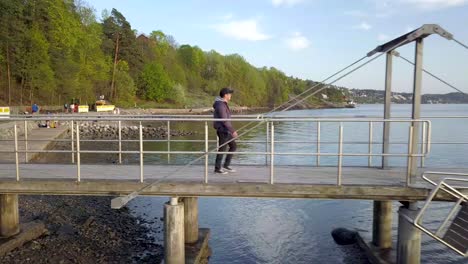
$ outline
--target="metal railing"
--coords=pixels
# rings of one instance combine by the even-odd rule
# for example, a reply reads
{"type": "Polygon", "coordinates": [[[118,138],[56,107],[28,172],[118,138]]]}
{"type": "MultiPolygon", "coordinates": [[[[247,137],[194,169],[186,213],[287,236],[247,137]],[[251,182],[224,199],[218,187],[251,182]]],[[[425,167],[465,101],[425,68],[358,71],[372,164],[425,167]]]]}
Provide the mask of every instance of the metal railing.
{"type": "MultiPolygon", "coordinates": [[[[457,234],[457,238],[463,241],[461,245],[455,241],[448,241],[445,235],[448,229],[449,223],[453,222],[455,214],[459,211],[462,204],[468,203],[468,196],[459,191],[462,189],[468,189],[468,174],[462,173],[438,172],[424,172],[421,177],[431,184],[435,186],[426,200],[424,206],[420,209],[418,214],[412,222],[418,228],[436,240],[463,256],[468,258],[468,251],[462,252],[460,248],[467,248],[466,241],[468,237],[464,237],[457,234]],[[456,198],[456,201],[452,208],[438,227],[436,231],[431,230],[422,224],[422,220],[432,201],[439,191],[443,191],[456,198]],[[437,183],[428,176],[431,175],[443,175],[445,177],[437,183]],[[455,186],[448,182],[460,182],[467,183],[467,185],[455,186]]],[[[459,227],[462,231],[468,227],[468,222],[466,222],[464,227],[459,227]]]]}
{"type": "MultiPolygon", "coordinates": [[[[116,116],[35,116],[30,118],[20,117],[11,117],[10,121],[15,121],[15,147],[13,151],[0,151],[9,153],[14,152],[15,158],[17,180],[20,181],[19,153],[71,153],[71,162],[76,164],[77,170],[77,181],[81,181],[81,154],[118,154],[118,163],[122,163],[122,154],[138,154],[139,158],[140,171],[139,180],[144,183],[144,156],[151,154],[165,154],[170,164],[172,155],[185,155],[190,154],[204,156],[204,182],[209,183],[209,154],[216,154],[259,155],[265,157],[265,165],[270,166],[269,179],[270,185],[275,183],[275,156],[315,156],[315,165],[320,166],[320,157],[337,157],[336,185],[342,185],[342,170],[344,157],[367,157],[368,166],[372,166],[372,157],[398,157],[407,159],[407,169],[409,164],[419,158],[423,158],[430,152],[431,140],[431,122],[427,120],[395,119],[390,120],[362,118],[314,118],[294,117],[268,118],[264,116],[251,116],[228,119],[232,122],[252,122],[252,124],[265,123],[266,127],[264,136],[265,140],[236,140],[240,142],[247,143],[265,144],[265,150],[254,151],[218,152],[219,143],[217,138],[209,138],[209,123],[213,122],[214,118],[180,116],[172,117],[164,116],[160,117],[146,116],[139,117],[116,116]],[[67,121],[70,127],[71,139],[45,140],[49,141],[70,142],[70,150],[29,150],[26,143],[24,151],[18,148],[17,122],[40,122],[46,120],[52,120],[60,122],[67,121]],[[382,144],[373,140],[373,126],[377,123],[403,123],[408,125],[408,142],[397,142],[395,143],[408,145],[408,151],[404,153],[372,153],[373,145],[382,144]],[[298,140],[276,140],[275,135],[275,125],[289,122],[299,122],[312,123],[316,125],[316,138],[308,141],[298,140]],[[81,124],[87,122],[99,122],[116,123],[118,132],[117,139],[102,139],[96,140],[80,139],[80,135],[83,128],[81,124]],[[204,139],[185,139],[179,140],[171,138],[171,125],[175,122],[191,122],[202,123],[204,128],[204,139]],[[368,141],[344,141],[346,123],[368,123],[368,141]],[[143,122],[161,122],[166,124],[166,139],[143,139],[143,122]],[[118,142],[118,150],[82,150],[80,144],[84,142],[118,142]],[[283,151],[277,149],[278,144],[293,144],[291,143],[310,144],[316,144],[315,152],[283,151]],[[412,124],[421,123],[423,128],[422,148],[418,150],[411,150],[412,124]],[[321,130],[323,123],[333,123],[338,124],[337,130],[337,141],[322,141],[321,130]],[[138,122],[138,139],[122,139],[122,122],[138,122]],[[202,149],[193,151],[176,151],[171,149],[171,143],[178,142],[204,143],[202,149]],[[343,146],[347,144],[368,144],[368,153],[345,152],[343,146]],[[167,142],[167,150],[144,150],[145,142],[167,142]],[[139,142],[139,150],[122,150],[122,142],[139,142]],[[322,145],[337,145],[338,152],[326,152],[322,151],[322,145]],[[217,145],[210,150],[210,144],[217,145]]],[[[27,137],[27,129],[24,137],[25,143],[33,141],[27,137]]],[[[409,185],[409,168],[406,181],[409,185]]],[[[223,121],[223,119],[216,119],[216,121],[223,121]]]]}

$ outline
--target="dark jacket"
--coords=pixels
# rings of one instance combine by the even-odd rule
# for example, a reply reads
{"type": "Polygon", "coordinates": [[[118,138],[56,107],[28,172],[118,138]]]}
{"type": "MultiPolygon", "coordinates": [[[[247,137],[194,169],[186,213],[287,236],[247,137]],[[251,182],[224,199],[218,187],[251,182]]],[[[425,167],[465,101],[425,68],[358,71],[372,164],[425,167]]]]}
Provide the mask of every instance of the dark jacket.
{"type": "MultiPolygon", "coordinates": [[[[227,119],[231,118],[231,112],[226,101],[219,97],[217,97],[213,105],[214,111],[214,118],[218,118],[227,119]]],[[[223,132],[230,132],[231,134],[235,132],[230,120],[226,120],[224,121],[216,121],[213,123],[213,127],[218,131],[223,132]]]]}

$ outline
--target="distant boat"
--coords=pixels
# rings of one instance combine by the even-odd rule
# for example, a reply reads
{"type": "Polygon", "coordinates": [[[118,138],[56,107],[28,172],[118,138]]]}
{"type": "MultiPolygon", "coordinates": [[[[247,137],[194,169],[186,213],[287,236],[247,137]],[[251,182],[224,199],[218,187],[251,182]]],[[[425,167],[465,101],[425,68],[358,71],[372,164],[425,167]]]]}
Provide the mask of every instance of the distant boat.
{"type": "Polygon", "coordinates": [[[349,102],[348,100],[345,106],[347,108],[356,108],[356,104],[353,100],[349,100],[349,102]]]}

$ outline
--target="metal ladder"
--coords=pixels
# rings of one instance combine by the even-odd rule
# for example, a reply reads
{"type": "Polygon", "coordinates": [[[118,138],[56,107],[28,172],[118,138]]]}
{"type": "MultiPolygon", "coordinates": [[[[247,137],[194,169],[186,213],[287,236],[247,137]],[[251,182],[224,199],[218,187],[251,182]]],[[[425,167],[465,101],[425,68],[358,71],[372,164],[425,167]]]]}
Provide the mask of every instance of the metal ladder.
{"type": "Polygon", "coordinates": [[[436,172],[425,172],[422,176],[423,179],[435,186],[428,197],[424,205],[420,210],[413,222],[415,226],[433,238],[466,258],[468,255],[468,195],[464,194],[459,190],[464,189],[468,189],[468,178],[461,178],[461,176],[468,176],[468,174],[458,173],[436,172]],[[446,217],[436,231],[430,229],[422,224],[422,219],[427,209],[438,192],[443,192],[447,193],[451,196],[455,197],[456,201],[446,217]],[[438,184],[427,176],[431,175],[441,175],[446,176],[438,184]],[[463,183],[467,185],[452,185],[455,183],[463,183]]]}

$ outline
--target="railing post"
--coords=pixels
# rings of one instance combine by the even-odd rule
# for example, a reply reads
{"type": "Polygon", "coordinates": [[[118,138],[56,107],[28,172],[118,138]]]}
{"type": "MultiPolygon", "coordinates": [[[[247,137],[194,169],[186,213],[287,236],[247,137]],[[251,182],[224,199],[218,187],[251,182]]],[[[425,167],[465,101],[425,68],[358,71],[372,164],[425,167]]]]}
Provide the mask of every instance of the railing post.
{"type": "Polygon", "coordinates": [[[317,152],[316,159],[316,166],[319,167],[320,165],[320,140],[321,134],[320,136],[321,127],[321,123],[319,122],[317,122],[317,134],[316,151],[317,152]]]}
{"type": "Polygon", "coordinates": [[[72,164],[76,163],[75,162],[74,144],[74,122],[72,119],[71,124],[71,154],[72,164]]]}
{"type": "Polygon", "coordinates": [[[171,136],[170,121],[167,121],[167,148],[168,152],[167,156],[168,164],[170,164],[171,154],[170,156],[170,151],[171,145],[170,147],[171,136]]]}
{"type": "Polygon", "coordinates": [[[409,129],[408,149],[407,170],[407,174],[406,185],[408,187],[411,181],[411,167],[413,162],[412,158],[413,148],[412,144],[413,142],[413,126],[410,126],[409,129]]]}
{"type": "Polygon", "coordinates": [[[16,180],[19,181],[19,163],[18,146],[18,141],[17,128],[17,124],[15,120],[14,127],[14,143],[15,157],[16,175],[16,180]]]}
{"type": "Polygon", "coordinates": [[[372,152],[372,148],[373,132],[373,122],[369,122],[369,139],[368,150],[369,154],[368,159],[368,167],[371,167],[372,165],[372,155],[371,157],[372,152]]]}
{"type": "Polygon", "coordinates": [[[267,152],[268,154],[269,137],[270,136],[269,133],[270,133],[269,130],[269,122],[266,122],[266,136],[265,153],[266,153],[265,156],[265,166],[269,165],[268,164],[268,156],[267,152]]]}
{"type": "Polygon", "coordinates": [[[342,182],[342,162],[343,144],[343,126],[340,122],[339,133],[339,140],[338,159],[338,172],[337,185],[340,186],[341,186],[342,182]]]}
{"type": "Polygon", "coordinates": [[[425,154],[429,153],[431,148],[431,123],[427,121],[423,122],[426,124],[427,136],[426,134],[425,154]]]}
{"type": "Polygon", "coordinates": [[[80,132],[79,123],[77,120],[76,125],[76,148],[77,154],[76,152],[77,168],[77,180],[79,183],[81,179],[80,156],[80,132]]]}
{"type": "Polygon", "coordinates": [[[274,122],[271,122],[270,128],[271,134],[270,139],[271,137],[270,150],[270,184],[274,184],[274,141],[275,143],[274,134],[274,122]]]}
{"type": "Polygon", "coordinates": [[[140,163],[140,182],[144,182],[144,181],[143,172],[144,174],[143,167],[144,163],[143,148],[143,130],[142,123],[140,120],[139,125],[139,145],[140,163]]]}
{"type": "Polygon", "coordinates": [[[27,122],[25,119],[24,124],[24,130],[25,146],[25,163],[28,163],[28,131],[27,122]]]}
{"type": "Polygon", "coordinates": [[[208,138],[209,140],[208,133],[208,122],[205,122],[205,177],[204,182],[207,183],[208,183],[208,172],[209,154],[208,156],[209,149],[208,138]]]}
{"type": "MultiPolygon", "coordinates": [[[[426,141],[427,137],[426,130],[426,122],[423,122],[422,131],[422,143],[421,152],[422,154],[426,153],[426,147],[427,149],[426,141]]],[[[425,158],[424,154],[421,158],[420,162],[420,166],[421,168],[424,167],[425,159],[425,158]]]]}
{"type": "Polygon", "coordinates": [[[118,124],[118,137],[119,143],[118,141],[119,153],[119,164],[122,164],[122,143],[121,139],[122,141],[121,126],[121,122],[119,119],[118,124]]]}

